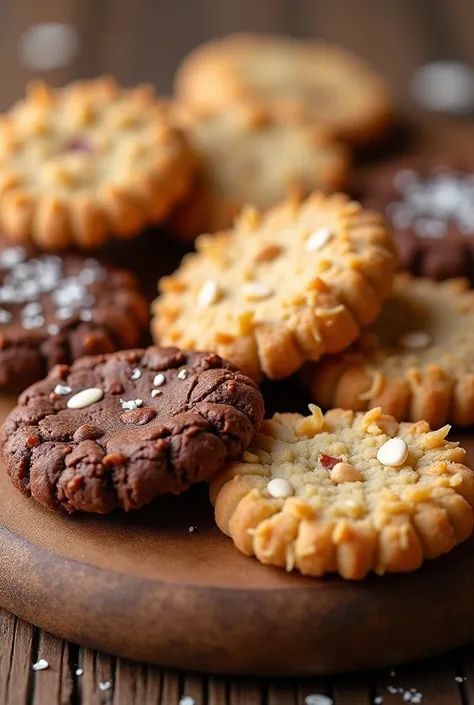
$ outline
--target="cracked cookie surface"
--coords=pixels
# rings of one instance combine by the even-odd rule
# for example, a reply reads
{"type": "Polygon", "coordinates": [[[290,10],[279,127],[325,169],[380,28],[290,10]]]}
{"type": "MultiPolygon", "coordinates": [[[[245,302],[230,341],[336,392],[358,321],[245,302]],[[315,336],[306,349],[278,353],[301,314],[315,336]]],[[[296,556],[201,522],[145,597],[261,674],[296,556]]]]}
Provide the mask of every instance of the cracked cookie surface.
{"type": "Polygon", "coordinates": [[[30,84],[26,98],[16,104],[0,119],[0,222],[6,237],[17,242],[31,240],[44,249],[65,248],[72,244],[84,248],[100,246],[109,236],[127,237],[138,235],[147,225],[162,222],[189,187],[194,167],[194,159],[183,135],[171,120],[168,104],[157,101],[148,85],[124,90],[110,79],[101,79],[73,83],[61,89],[53,89],[41,83],[30,84]]]}
{"type": "Polygon", "coordinates": [[[320,123],[330,128],[332,132],[354,144],[363,144],[377,139],[391,121],[392,105],[387,89],[380,77],[358,58],[336,46],[317,41],[302,41],[286,37],[238,34],[200,46],[186,58],[177,74],[176,89],[178,97],[200,111],[207,113],[224,111],[239,103],[250,102],[264,107],[288,121],[320,123]]]}
{"type": "Polygon", "coordinates": [[[366,325],[378,315],[381,301],[390,293],[396,261],[392,242],[379,215],[362,209],[360,205],[339,194],[327,197],[316,193],[302,203],[292,199],[268,211],[262,218],[253,209],[244,211],[232,231],[199,237],[196,243],[197,253],[187,255],[176,273],[160,281],[161,296],[155,302],[152,329],[156,342],[194,349],[210,349],[230,360],[256,381],[265,375],[271,378],[283,378],[293,373],[307,360],[316,360],[325,354],[340,351],[356,338],[362,325],[366,325]]]}
{"type": "Polygon", "coordinates": [[[326,409],[335,406],[360,411],[376,405],[400,420],[426,420],[434,427],[448,422],[465,426],[474,424],[474,364],[472,358],[472,343],[474,336],[474,296],[466,280],[449,280],[442,282],[412,277],[404,273],[397,275],[394,291],[384,304],[379,318],[352,346],[342,353],[307,367],[302,373],[303,383],[315,401],[326,409]]]}
{"type": "Polygon", "coordinates": [[[201,481],[220,468],[225,461],[239,457],[248,445],[263,419],[263,401],[257,386],[233,366],[212,353],[183,352],[175,348],[150,347],[144,350],[129,350],[107,355],[83,358],[70,366],[55,366],[46,379],[23,391],[16,408],[7,417],[2,430],[6,467],[16,488],[49,509],[106,513],[118,507],[126,510],[137,509],[165,492],[180,493],[193,483],[201,481]]]}
{"type": "Polygon", "coordinates": [[[361,579],[371,571],[380,574],[415,570],[427,558],[434,558],[447,552],[470,536],[473,527],[474,473],[465,464],[465,450],[446,439],[450,426],[432,431],[426,422],[400,423],[376,407],[364,414],[334,409],[323,415],[318,407],[310,407],[313,415],[278,414],[265,422],[241,461],[230,464],[210,480],[210,490],[218,526],[231,537],[239,550],[248,555],[254,555],[263,563],[314,576],[335,572],[348,579],[361,579]]]}
{"type": "Polygon", "coordinates": [[[60,258],[56,255],[40,253],[30,244],[18,247],[0,238],[0,390],[19,392],[43,377],[50,368],[59,363],[69,363],[83,355],[113,352],[118,349],[137,346],[148,324],[148,307],[146,299],[140,294],[135,277],[128,271],[114,268],[93,258],[69,253],[60,258]]]}

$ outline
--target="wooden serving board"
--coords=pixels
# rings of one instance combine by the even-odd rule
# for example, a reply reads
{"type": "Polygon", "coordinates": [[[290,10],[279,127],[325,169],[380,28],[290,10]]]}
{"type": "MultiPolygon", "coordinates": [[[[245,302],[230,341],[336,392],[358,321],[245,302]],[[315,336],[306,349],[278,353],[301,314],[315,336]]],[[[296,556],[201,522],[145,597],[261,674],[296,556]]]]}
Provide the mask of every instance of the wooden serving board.
{"type": "MultiPolygon", "coordinates": [[[[0,471],[0,604],[22,618],[61,637],[117,655],[180,669],[281,676],[316,674],[392,665],[464,644],[474,638],[474,540],[470,540],[449,555],[429,563],[413,574],[369,578],[357,584],[334,577],[316,580],[264,566],[238,553],[231,541],[216,529],[205,486],[197,487],[180,497],[165,496],[143,511],[129,514],[117,513],[107,517],[61,516],[47,512],[13,488],[3,467],[0,471]]],[[[0,400],[1,420],[13,402],[0,400]]],[[[474,438],[466,443],[474,453],[474,438]]]]}

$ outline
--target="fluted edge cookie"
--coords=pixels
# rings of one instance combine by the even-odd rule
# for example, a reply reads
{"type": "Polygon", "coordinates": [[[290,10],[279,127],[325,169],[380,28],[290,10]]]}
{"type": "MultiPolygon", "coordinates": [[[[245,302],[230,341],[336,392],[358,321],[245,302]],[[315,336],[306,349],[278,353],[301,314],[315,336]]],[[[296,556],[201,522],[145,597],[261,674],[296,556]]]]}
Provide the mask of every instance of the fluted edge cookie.
{"type": "Polygon", "coordinates": [[[304,41],[280,36],[237,34],[204,44],[185,58],[177,74],[175,84],[176,93],[181,100],[204,113],[221,112],[243,102],[250,102],[269,109],[286,120],[296,122],[314,122],[326,125],[338,136],[356,145],[362,145],[378,139],[386,130],[393,118],[392,101],[385,83],[368,65],[350,53],[334,45],[320,41],[304,41]]]}
{"type": "Polygon", "coordinates": [[[190,353],[173,348],[150,348],[122,351],[108,355],[82,358],[70,366],[56,366],[45,379],[24,391],[2,427],[3,451],[7,470],[15,487],[47,508],[53,510],[93,512],[103,514],[118,508],[126,510],[138,509],[159,495],[168,492],[179,493],[218,470],[226,460],[239,458],[263,420],[263,400],[257,386],[233,366],[212,353],[196,352],[190,353]]]}
{"type": "Polygon", "coordinates": [[[178,271],[160,281],[161,296],[155,301],[152,331],[156,341],[193,349],[210,349],[230,360],[256,381],[264,375],[276,379],[290,375],[308,360],[318,360],[322,355],[342,350],[358,336],[360,328],[378,316],[381,301],[390,293],[396,261],[392,242],[387,233],[381,216],[362,209],[360,205],[340,193],[327,197],[318,193],[301,202],[293,198],[270,210],[262,217],[253,209],[245,209],[232,231],[199,237],[196,242],[197,253],[186,255],[178,271]]]}
{"type": "Polygon", "coordinates": [[[372,570],[379,574],[416,570],[426,559],[444,554],[469,537],[473,529],[474,473],[464,464],[466,452],[455,443],[445,440],[450,426],[432,431],[426,422],[398,424],[395,419],[376,408],[364,414],[334,409],[323,415],[318,407],[310,407],[313,415],[277,414],[265,423],[242,460],[231,464],[210,480],[211,498],[215,505],[216,522],[222,531],[231,537],[238,549],[264,563],[316,577],[335,572],[347,579],[362,579],[372,570]]]}
{"type": "Polygon", "coordinates": [[[402,273],[397,275],[394,292],[385,303],[380,317],[349,349],[315,365],[308,365],[302,373],[303,384],[315,401],[326,409],[334,406],[361,411],[376,405],[399,420],[426,420],[434,427],[448,422],[465,426],[474,424],[474,365],[472,354],[474,335],[474,292],[470,290],[467,280],[450,280],[439,282],[402,273]]]}
{"type": "Polygon", "coordinates": [[[0,223],[6,237],[17,242],[31,240],[44,249],[61,249],[73,244],[85,248],[99,247],[109,236],[130,237],[139,234],[146,225],[162,222],[189,187],[195,165],[195,159],[183,134],[173,123],[167,103],[158,101],[149,85],[123,90],[112,79],[102,78],[97,80],[76,82],[57,90],[40,83],[29,84],[27,96],[0,118],[0,223]]]}

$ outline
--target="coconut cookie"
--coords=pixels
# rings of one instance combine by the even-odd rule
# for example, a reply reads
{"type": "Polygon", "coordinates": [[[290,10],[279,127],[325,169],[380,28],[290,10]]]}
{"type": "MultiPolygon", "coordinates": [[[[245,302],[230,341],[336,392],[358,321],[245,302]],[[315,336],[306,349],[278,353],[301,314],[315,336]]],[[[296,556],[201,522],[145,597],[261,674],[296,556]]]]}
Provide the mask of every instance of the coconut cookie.
{"type": "Polygon", "coordinates": [[[391,290],[393,272],[396,262],[392,244],[380,216],[362,209],[360,205],[339,194],[328,197],[316,194],[301,203],[292,199],[272,209],[262,218],[252,209],[245,211],[232,231],[197,238],[197,253],[187,255],[177,273],[160,281],[161,296],[155,301],[152,328],[155,339],[165,344],[176,344],[193,349],[210,349],[229,359],[255,380],[260,380],[263,375],[276,379],[290,375],[307,360],[316,360],[325,354],[340,351],[358,336],[360,329],[378,315],[381,301],[391,290]]]}
{"type": "MultiPolygon", "coordinates": [[[[237,106],[222,113],[206,117],[197,115],[178,107],[177,112],[191,144],[200,159],[203,187],[209,194],[207,219],[201,232],[213,231],[230,227],[243,204],[251,204],[263,210],[275,205],[292,192],[304,196],[315,190],[329,192],[344,189],[348,181],[350,162],[348,150],[330,136],[324,128],[308,125],[296,124],[274,118],[267,111],[254,107],[237,106]]],[[[203,188],[192,213],[199,213],[199,204],[203,205],[203,188]]]]}
{"type": "Polygon", "coordinates": [[[257,386],[233,366],[212,353],[187,353],[174,348],[151,347],[145,350],[130,350],[102,356],[82,358],[71,366],[56,366],[45,379],[25,391],[3,425],[4,458],[13,483],[20,491],[50,509],[106,513],[118,507],[128,510],[139,508],[161,494],[168,492],[178,493],[220,469],[224,462],[241,456],[263,420],[263,401],[257,386]]]}
{"type": "Polygon", "coordinates": [[[15,105],[0,121],[0,224],[6,236],[13,241],[33,241],[44,249],[63,248],[73,244],[83,248],[100,246],[110,236],[127,237],[137,235],[146,225],[162,222],[189,186],[194,166],[194,159],[180,130],[175,127],[169,113],[169,106],[156,100],[150,88],[145,86],[124,90],[108,78],[78,82],[56,90],[41,83],[30,84],[26,98],[15,105]]]}
{"type": "Polygon", "coordinates": [[[310,365],[303,373],[304,382],[314,399],[325,408],[336,406],[361,411],[376,405],[400,420],[426,420],[434,427],[449,421],[460,426],[474,424],[474,363],[472,354],[474,330],[474,294],[465,280],[450,280],[440,283],[427,279],[417,279],[401,273],[397,277],[394,293],[384,304],[381,315],[351,348],[316,365],[310,365]]]}
{"type": "Polygon", "coordinates": [[[132,347],[138,345],[148,323],[148,305],[138,288],[137,282],[130,272],[113,268],[93,258],[86,258],[76,254],[67,254],[61,258],[55,255],[36,252],[31,245],[13,246],[3,240],[0,244],[0,390],[19,392],[43,377],[50,368],[59,363],[69,363],[83,355],[112,352],[123,347],[132,347]]]}
{"type": "Polygon", "coordinates": [[[453,164],[419,159],[400,160],[372,172],[366,185],[364,202],[367,206],[385,214],[393,228],[393,237],[399,253],[401,267],[438,280],[469,275],[474,274],[474,171],[453,164]]]}
{"type": "Polygon", "coordinates": [[[304,41],[278,36],[235,35],[203,45],[185,59],[177,75],[176,91],[180,99],[202,112],[211,113],[224,111],[241,102],[251,102],[267,108],[285,120],[320,123],[328,127],[339,137],[356,144],[366,143],[378,138],[385,130],[392,118],[392,104],[386,87],[381,78],[355,56],[335,46],[318,41],[304,41]]]}
{"type": "Polygon", "coordinates": [[[215,518],[220,529],[232,538],[237,548],[247,555],[255,555],[261,562],[314,576],[335,572],[348,579],[361,579],[372,570],[379,574],[415,570],[427,558],[434,558],[449,551],[470,536],[473,528],[474,472],[464,465],[466,452],[455,443],[446,441],[449,426],[433,431],[426,422],[398,424],[395,419],[375,408],[365,414],[335,409],[323,415],[318,407],[310,406],[313,415],[277,414],[265,423],[241,461],[232,463],[211,480],[211,498],[215,504],[215,518]]]}

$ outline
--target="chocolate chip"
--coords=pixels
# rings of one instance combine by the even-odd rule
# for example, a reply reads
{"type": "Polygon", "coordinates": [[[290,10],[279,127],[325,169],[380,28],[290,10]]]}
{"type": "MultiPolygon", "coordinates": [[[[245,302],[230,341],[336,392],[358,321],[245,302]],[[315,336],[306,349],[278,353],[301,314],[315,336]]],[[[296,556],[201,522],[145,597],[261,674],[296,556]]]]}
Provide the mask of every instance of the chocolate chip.
{"type": "Polygon", "coordinates": [[[95,440],[101,437],[103,433],[100,429],[94,426],[88,424],[84,424],[78,428],[75,432],[73,436],[73,440],[77,443],[87,440],[95,440]]]}
{"type": "Polygon", "coordinates": [[[128,424],[132,424],[143,425],[149,423],[156,415],[156,411],[151,407],[142,407],[124,413],[120,416],[120,420],[124,423],[128,424]]]}

